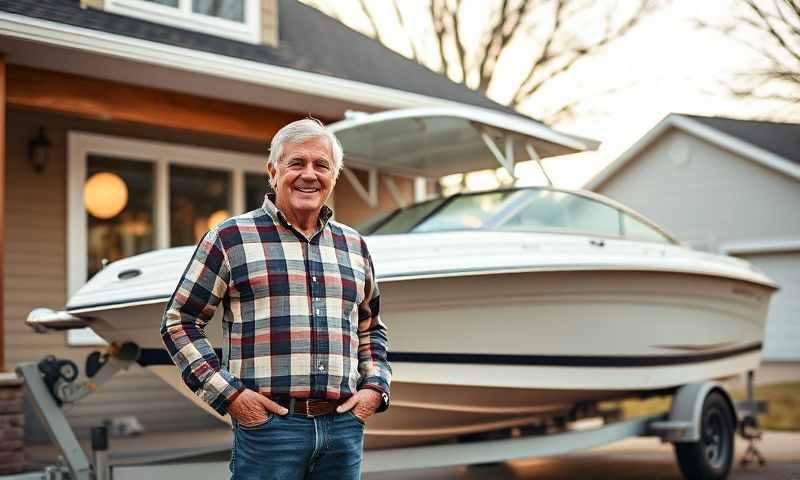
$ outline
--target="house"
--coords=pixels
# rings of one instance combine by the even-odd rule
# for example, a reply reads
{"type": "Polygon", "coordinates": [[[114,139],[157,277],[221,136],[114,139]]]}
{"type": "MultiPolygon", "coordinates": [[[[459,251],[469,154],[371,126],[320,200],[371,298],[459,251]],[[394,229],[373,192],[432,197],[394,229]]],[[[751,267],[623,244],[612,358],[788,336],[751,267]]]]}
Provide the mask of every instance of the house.
{"type": "MultiPolygon", "coordinates": [[[[266,143],[281,125],[310,114],[327,122],[342,119],[347,110],[374,112],[407,107],[466,106],[515,116],[553,134],[548,128],[397,54],[315,10],[293,0],[243,0],[227,2],[195,2],[183,0],[0,0],[0,119],[0,173],[0,245],[4,258],[0,275],[0,371],[51,354],[81,363],[94,347],[89,333],[37,335],[23,324],[34,307],[59,308],[104,262],[154,249],[194,243],[202,233],[222,217],[259,207],[264,196],[266,143]]],[[[70,411],[69,420],[81,436],[108,417],[134,414],[149,431],[202,427],[215,421],[139,367],[120,375],[70,411]]],[[[344,174],[332,195],[338,220],[350,224],[414,198],[415,178],[367,168],[344,174]],[[385,183],[393,188],[372,188],[385,183]]],[[[31,428],[27,434],[41,439],[43,431],[31,428]]],[[[582,149],[564,145],[563,154],[582,149]]]]}
{"type": "Polygon", "coordinates": [[[589,181],[586,188],[618,200],[646,215],[695,248],[743,258],[772,278],[781,287],[770,303],[763,352],[764,361],[783,362],[800,362],[800,207],[800,124],[763,122],[676,114],[670,114],[622,155],[589,181]]]}

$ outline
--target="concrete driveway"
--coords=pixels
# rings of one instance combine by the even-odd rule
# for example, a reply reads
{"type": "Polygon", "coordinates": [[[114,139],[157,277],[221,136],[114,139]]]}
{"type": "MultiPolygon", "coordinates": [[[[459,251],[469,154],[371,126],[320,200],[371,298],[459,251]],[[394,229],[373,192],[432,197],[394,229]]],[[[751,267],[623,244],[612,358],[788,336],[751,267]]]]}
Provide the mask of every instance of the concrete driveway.
{"type": "MultiPolygon", "coordinates": [[[[646,479],[651,480],[682,480],[671,445],[662,443],[652,438],[635,438],[593,450],[540,459],[520,460],[492,466],[445,468],[430,469],[390,473],[380,473],[364,475],[364,480],[412,480],[477,479],[604,480],[646,479]]],[[[735,480],[763,479],[778,480],[800,480],[800,433],[766,432],[761,445],[761,450],[768,462],[766,467],[751,467],[744,469],[738,466],[738,461],[745,449],[745,443],[737,437],[737,462],[729,479],[735,480]]]]}

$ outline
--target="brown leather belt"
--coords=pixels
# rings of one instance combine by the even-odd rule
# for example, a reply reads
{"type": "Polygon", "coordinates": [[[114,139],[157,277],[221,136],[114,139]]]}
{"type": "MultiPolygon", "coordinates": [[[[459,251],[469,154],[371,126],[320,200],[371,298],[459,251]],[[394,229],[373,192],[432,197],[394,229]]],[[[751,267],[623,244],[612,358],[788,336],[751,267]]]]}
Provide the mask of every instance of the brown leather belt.
{"type": "Polygon", "coordinates": [[[336,400],[332,399],[296,398],[272,398],[273,401],[286,408],[289,409],[289,413],[297,413],[305,416],[309,418],[329,414],[335,411],[336,407],[345,402],[347,399],[340,399],[336,400]]]}

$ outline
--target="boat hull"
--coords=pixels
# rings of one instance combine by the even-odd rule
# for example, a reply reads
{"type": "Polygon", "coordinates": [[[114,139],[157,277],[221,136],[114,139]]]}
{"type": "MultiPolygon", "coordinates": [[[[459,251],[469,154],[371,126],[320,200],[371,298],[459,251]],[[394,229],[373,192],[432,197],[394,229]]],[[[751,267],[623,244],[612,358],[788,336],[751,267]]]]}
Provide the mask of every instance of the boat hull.
{"type": "MultiPolygon", "coordinates": [[[[527,424],[569,412],[577,406],[610,399],[649,395],[670,390],[684,384],[739,374],[757,368],[771,287],[725,277],[669,272],[614,270],[560,270],[410,279],[382,282],[382,317],[389,327],[393,374],[393,408],[370,419],[366,431],[368,449],[417,444],[527,424]]],[[[159,324],[165,300],[105,307],[80,314],[94,317],[92,328],[101,336],[111,342],[134,341],[147,352],[160,352],[159,324]]],[[[166,382],[210,412],[184,385],[173,365],[153,365],[152,370],[166,382]]],[[[206,329],[213,346],[221,346],[221,329],[218,315],[206,329]]]]}

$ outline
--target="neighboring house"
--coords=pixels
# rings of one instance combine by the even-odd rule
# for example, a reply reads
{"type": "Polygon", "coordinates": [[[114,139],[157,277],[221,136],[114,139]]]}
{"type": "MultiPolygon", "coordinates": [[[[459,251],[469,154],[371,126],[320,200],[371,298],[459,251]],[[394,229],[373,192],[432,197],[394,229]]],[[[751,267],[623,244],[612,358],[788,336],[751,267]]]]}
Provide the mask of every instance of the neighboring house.
{"type": "Polygon", "coordinates": [[[671,114],[615,161],[588,182],[586,188],[618,200],[644,214],[693,247],[711,252],[733,255],[747,260],[771,277],[781,288],[770,304],[763,354],[766,361],[800,361],[800,124],[777,123],[671,114]]]}
{"type": "MultiPolygon", "coordinates": [[[[0,186],[0,246],[4,259],[0,273],[0,372],[24,361],[37,361],[47,354],[74,359],[80,366],[92,348],[79,346],[92,338],[86,333],[35,335],[23,322],[33,307],[63,308],[67,298],[102,266],[102,262],[154,249],[194,243],[216,220],[260,206],[266,182],[264,175],[267,142],[280,126],[309,114],[327,121],[340,120],[348,109],[369,112],[398,108],[460,105],[500,112],[535,122],[397,54],[315,10],[291,0],[233,0],[229,2],[195,2],[183,0],[0,0],[0,120],[0,186]],[[107,192],[119,192],[117,206],[107,192]],[[98,204],[96,192],[106,193],[98,204]]],[[[137,367],[115,379],[69,412],[70,421],[80,433],[114,415],[136,415],[148,430],[202,427],[216,422],[144,370],[137,367]]],[[[362,168],[340,178],[333,196],[337,219],[350,224],[414,198],[415,178],[362,168]]],[[[564,146],[563,153],[581,150],[564,146]]]]}

